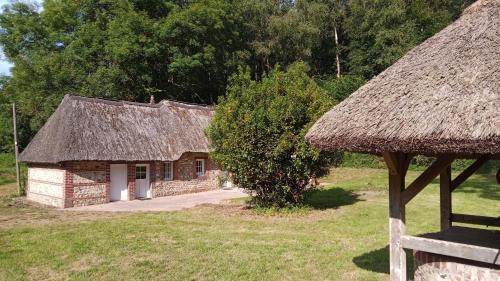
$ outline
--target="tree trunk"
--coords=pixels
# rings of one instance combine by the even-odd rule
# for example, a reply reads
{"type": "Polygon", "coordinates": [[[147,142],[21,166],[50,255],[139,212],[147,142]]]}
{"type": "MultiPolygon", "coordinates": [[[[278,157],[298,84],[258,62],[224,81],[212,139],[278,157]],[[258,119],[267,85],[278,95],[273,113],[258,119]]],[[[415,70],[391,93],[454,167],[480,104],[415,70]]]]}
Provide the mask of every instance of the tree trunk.
{"type": "Polygon", "coordinates": [[[338,27],[334,26],[334,34],[335,40],[336,58],[337,76],[337,78],[339,78],[341,74],[340,66],[339,51],[338,36],[337,32],[337,28],[338,27]]]}

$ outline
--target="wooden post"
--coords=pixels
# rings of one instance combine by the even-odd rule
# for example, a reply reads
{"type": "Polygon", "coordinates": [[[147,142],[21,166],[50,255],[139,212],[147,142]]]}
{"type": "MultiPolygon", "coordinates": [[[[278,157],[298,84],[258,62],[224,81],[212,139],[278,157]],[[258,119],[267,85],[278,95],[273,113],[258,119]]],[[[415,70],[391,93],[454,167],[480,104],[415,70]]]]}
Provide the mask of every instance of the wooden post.
{"type": "Polygon", "coordinates": [[[20,176],[19,164],[18,157],[19,155],[18,150],[17,131],[16,116],[16,112],[15,103],[12,104],[13,124],[14,143],[15,155],[15,159],[16,177],[18,193],[19,197],[21,195],[20,176]]]}
{"type": "Polygon", "coordinates": [[[387,163],[390,170],[389,173],[389,217],[390,239],[390,281],[406,281],[406,255],[402,243],[402,237],[405,233],[405,206],[402,199],[402,192],[404,188],[407,165],[405,165],[405,155],[401,154],[390,153],[390,154],[384,156],[385,159],[392,159],[391,163],[387,163]]]}
{"type": "Polygon", "coordinates": [[[452,194],[451,185],[451,167],[450,165],[440,172],[440,213],[441,229],[442,231],[448,229],[452,224],[451,220],[452,208],[452,203],[451,192],[452,194]]]}

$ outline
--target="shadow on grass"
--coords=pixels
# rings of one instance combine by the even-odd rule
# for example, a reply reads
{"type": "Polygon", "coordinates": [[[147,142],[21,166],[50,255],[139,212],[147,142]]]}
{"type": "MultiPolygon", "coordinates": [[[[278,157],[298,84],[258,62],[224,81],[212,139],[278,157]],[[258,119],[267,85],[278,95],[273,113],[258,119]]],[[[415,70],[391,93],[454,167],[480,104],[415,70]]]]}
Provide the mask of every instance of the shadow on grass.
{"type": "Polygon", "coordinates": [[[478,194],[479,197],[487,199],[496,200],[500,200],[500,186],[496,183],[495,174],[475,174],[475,177],[472,177],[467,180],[454,191],[456,193],[463,193],[478,194]]]}
{"type": "Polygon", "coordinates": [[[352,192],[337,187],[333,188],[320,189],[312,191],[307,194],[306,205],[312,208],[317,209],[325,209],[336,208],[347,205],[351,205],[362,200],[360,200],[358,195],[352,192]]]}
{"type": "MultiPolygon", "coordinates": [[[[360,268],[374,272],[381,273],[390,274],[389,253],[389,244],[383,248],[377,249],[353,258],[353,263],[360,268]]],[[[406,250],[407,270],[407,277],[413,279],[413,257],[410,251],[406,250]]]]}

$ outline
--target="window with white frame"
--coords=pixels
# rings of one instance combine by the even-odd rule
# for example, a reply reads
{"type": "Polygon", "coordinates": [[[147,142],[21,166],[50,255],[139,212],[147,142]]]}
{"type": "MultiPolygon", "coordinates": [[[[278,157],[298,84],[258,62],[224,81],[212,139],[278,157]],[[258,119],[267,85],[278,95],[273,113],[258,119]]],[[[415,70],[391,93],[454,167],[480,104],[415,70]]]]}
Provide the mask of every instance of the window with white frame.
{"type": "Polygon", "coordinates": [[[196,159],[196,175],[199,176],[204,176],[205,174],[205,160],[203,159],[196,159]]]}
{"type": "Polygon", "coordinates": [[[165,180],[167,181],[169,181],[173,180],[173,162],[169,161],[165,162],[165,180]]]}
{"type": "Polygon", "coordinates": [[[136,166],[136,171],[135,176],[136,174],[136,179],[146,179],[147,177],[146,172],[147,174],[147,170],[146,166],[136,166]]]}

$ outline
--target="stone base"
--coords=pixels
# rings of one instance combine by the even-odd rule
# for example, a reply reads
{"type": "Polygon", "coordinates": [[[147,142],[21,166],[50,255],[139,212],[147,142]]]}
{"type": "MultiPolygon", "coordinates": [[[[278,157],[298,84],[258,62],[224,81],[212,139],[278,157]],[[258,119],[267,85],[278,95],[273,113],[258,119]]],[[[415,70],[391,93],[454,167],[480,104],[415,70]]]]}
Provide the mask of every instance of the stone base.
{"type": "Polygon", "coordinates": [[[419,251],[415,251],[414,254],[414,281],[500,281],[500,267],[493,265],[472,261],[425,252],[419,251]]]}

